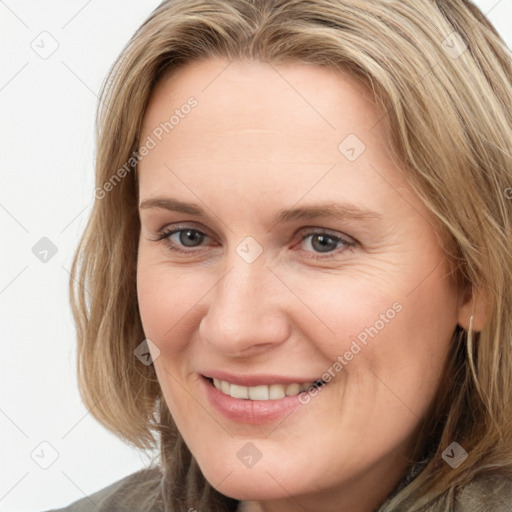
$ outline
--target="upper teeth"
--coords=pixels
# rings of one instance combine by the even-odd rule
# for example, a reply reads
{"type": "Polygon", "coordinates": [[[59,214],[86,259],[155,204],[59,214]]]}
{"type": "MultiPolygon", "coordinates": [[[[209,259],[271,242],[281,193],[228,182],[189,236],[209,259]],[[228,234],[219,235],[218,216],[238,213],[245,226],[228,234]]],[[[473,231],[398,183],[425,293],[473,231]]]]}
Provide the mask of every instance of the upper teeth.
{"type": "Polygon", "coordinates": [[[315,385],[315,382],[303,383],[294,383],[286,385],[278,384],[266,385],[262,385],[250,387],[233,384],[214,378],[213,380],[214,386],[225,394],[237,399],[268,400],[274,400],[283,398],[286,396],[295,396],[315,385]]]}

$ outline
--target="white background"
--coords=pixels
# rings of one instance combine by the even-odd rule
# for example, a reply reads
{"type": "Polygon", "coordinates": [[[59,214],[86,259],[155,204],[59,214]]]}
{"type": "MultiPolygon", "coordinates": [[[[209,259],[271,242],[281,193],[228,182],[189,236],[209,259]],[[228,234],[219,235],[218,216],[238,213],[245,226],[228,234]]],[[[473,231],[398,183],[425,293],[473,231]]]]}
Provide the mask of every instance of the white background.
{"type": "MultiPolygon", "coordinates": [[[[0,369],[0,512],[26,512],[61,507],[147,465],[149,458],[127,447],[97,423],[85,409],[78,395],[75,372],[75,337],[68,297],[68,278],[73,254],[93,201],[94,117],[98,91],[108,69],[132,34],[158,4],[159,0],[94,0],[40,1],[0,0],[0,112],[1,176],[0,199],[0,326],[1,346],[0,369]],[[43,237],[50,238],[58,252],[45,263],[36,258],[31,249],[43,237]],[[58,44],[57,50],[45,60],[30,47],[43,43],[46,49],[58,44]],[[37,465],[51,462],[54,449],[59,456],[47,470],[37,465]]],[[[512,0],[481,0],[476,1],[512,48],[512,0]]]]}

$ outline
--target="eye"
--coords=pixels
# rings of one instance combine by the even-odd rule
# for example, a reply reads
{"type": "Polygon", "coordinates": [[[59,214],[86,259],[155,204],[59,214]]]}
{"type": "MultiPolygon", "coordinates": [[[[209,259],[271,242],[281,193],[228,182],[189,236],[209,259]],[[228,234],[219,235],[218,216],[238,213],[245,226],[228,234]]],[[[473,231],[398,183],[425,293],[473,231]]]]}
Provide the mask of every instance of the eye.
{"type": "MultiPolygon", "coordinates": [[[[319,228],[312,231],[310,230],[303,235],[299,243],[306,247],[303,252],[313,253],[310,257],[317,259],[327,258],[331,258],[340,252],[356,245],[356,241],[349,237],[344,237],[333,234],[323,229],[319,228]]],[[[190,226],[176,226],[178,227],[164,229],[158,234],[157,241],[163,241],[171,251],[189,254],[195,252],[192,248],[200,248],[205,239],[211,239],[208,235],[201,231],[190,226]]]]}
{"type": "Polygon", "coordinates": [[[196,229],[189,227],[183,227],[180,229],[167,229],[162,231],[159,235],[157,240],[163,240],[165,243],[171,250],[179,252],[190,252],[190,251],[181,249],[180,247],[191,247],[189,248],[198,247],[203,242],[205,238],[210,238],[206,234],[196,229]]]}
{"type": "MultiPolygon", "coordinates": [[[[312,249],[318,254],[311,257],[318,259],[324,258],[323,253],[328,257],[332,257],[337,253],[339,248],[343,250],[347,248],[353,247],[357,244],[354,240],[348,237],[345,238],[331,233],[321,229],[319,229],[312,232],[311,231],[305,234],[302,238],[301,243],[305,246],[312,249]]],[[[306,252],[313,252],[307,249],[306,249],[306,252]]]]}

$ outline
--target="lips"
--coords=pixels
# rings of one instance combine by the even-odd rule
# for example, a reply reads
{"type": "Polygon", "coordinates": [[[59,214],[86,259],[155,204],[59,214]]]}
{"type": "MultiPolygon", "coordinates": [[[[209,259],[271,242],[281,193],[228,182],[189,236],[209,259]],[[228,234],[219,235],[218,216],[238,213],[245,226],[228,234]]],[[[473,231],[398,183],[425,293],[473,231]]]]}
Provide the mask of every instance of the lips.
{"type": "Polygon", "coordinates": [[[292,384],[296,384],[301,385],[310,383],[314,383],[318,381],[325,382],[315,376],[309,378],[301,376],[286,376],[271,374],[234,374],[223,371],[215,370],[201,372],[202,376],[208,379],[216,379],[219,381],[224,381],[230,384],[247,387],[268,386],[275,384],[286,386],[292,384]]]}
{"type": "Polygon", "coordinates": [[[316,385],[313,381],[304,383],[278,384],[251,386],[243,386],[214,378],[210,379],[214,386],[223,393],[237,399],[264,400],[276,400],[281,399],[287,396],[295,396],[302,392],[316,385]]]}
{"type": "Polygon", "coordinates": [[[322,379],[306,379],[299,377],[272,375],[267,374],[249,375],[231,374],[223,371],[213,370],[201,372],[199,382],[201,387],[212,407],[229,419],[236,422],[257,425],[279,420],[288,415],[295,409],[309,402],[300,399],[310,389],[314,389],[327,384],[322,379]]]}
{"type": "Polygon", "coordinates": [[[208,379],[202,376],[199,381],[202,389],[211,407],[228,419],[235,422],[255,425],[259,425],[275,421],[280,420],[289,414],[295,409],[301,406],[298,396],[285,396],[284,398],[272,400],[262,400],[240,399],[225,394],[213,385],[213,379],[208,379]]]}

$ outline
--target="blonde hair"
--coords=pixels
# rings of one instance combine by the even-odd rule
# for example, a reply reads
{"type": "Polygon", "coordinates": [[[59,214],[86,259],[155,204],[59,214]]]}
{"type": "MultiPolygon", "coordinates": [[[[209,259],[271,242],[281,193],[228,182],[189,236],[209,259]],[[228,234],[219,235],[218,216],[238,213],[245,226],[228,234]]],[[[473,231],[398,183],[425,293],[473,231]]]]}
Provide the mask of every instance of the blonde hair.
{"type": "Polygon", "coordinates": [[[444,378],[421,427],[411,466],[423,459],[428,463],[404,491],[395,496],[386,510],[416,510],[432,496],[438,496],[452,486],[461,486],[482,474],[512,471],[512,231],[511,227],[512,165],[512,67],[510,53],[496,31],[478,8],[468,0],[165,0],[137,30],[114,64],[102,88],[97,117],[96,191],[96,201],[73,262],[70,283],[71,303],[77,329],[79,386],[84,402],[100,422],[131,445],[145,449],[159,447],[169,508],[194,507],[216,512],[235,510],[237,501],[220,494],[205,479],[175,425],[164,402],[153,366],[141,364],[133,352],[145,337],[138,310],[136,290],[137,245],[139,236],[137,162],[141,121],[154,86],[163,75],[192,60],[217,56],[234,60],[251,59],[274,63],[294,60],[342,70],[358,76],[373,93],[391,130],[394,155],[405,165],[408,180],[437,220],[450,243],[444,248],[460,285],[475,291],[487,290],[490,315],[485,328],[472,334],[457,326],[444,378]],[[466,462],[454,470],[441,459],[441,452],[455,440],[470,454],[466,462]]]}

